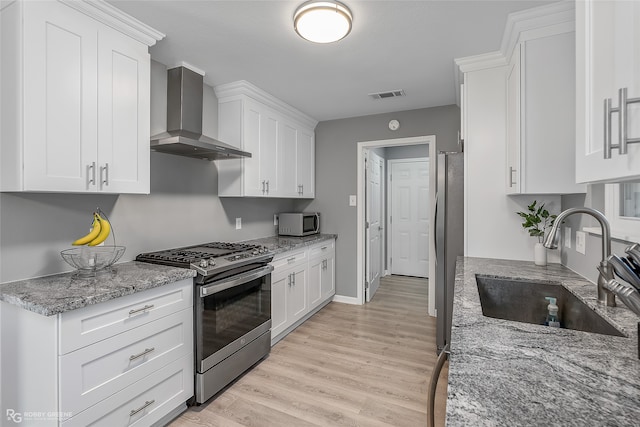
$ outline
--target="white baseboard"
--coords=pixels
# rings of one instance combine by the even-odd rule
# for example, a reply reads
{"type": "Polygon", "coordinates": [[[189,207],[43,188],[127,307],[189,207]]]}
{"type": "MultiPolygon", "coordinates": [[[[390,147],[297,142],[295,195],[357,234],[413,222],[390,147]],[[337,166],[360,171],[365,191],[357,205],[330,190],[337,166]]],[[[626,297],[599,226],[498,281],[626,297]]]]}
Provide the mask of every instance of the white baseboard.
{"type": "Polygon", "coordinates": [[[333,298],[333,302],[343,303],[355,305],[362,305],[360,301],[357,297],[350,297],[339,295],[335,295],[333,298]]]}

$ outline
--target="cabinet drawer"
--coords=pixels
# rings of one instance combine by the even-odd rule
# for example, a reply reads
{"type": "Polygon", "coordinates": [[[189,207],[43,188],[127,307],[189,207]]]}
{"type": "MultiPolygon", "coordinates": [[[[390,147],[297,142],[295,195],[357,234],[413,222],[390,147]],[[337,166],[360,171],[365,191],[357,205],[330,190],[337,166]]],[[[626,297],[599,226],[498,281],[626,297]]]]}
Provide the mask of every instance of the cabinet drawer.
{"type": "Polygon", "coordinates": [[[309,250],[309,258],[312,258],[316,256],[321,256],[330,253],[335,250],[335,240],[329,240],[331,241],[326,241],[322,243],[312,247],[309,250]]]}
{"type": "Polygon", "coordinates": [[[307,249],[302,249],[304,250],[287,252],[279,255],[279,258],[271,262],[271,265],[276,269],[281,268],[285,268],[289,266],[292,266],[300,262],[306,262],[307,258],[307,249]]]}
{"type": "Polygon", "coordinates": [[[112,300],[61,314],[60,331],[60,354],[65,354],[131,329],[193,306],[193,279],[186,279],[174,283],[112,300]]]}
{"type": "Polygon", "coordinates": [[[189,308],[155,321],[60,357],[60,405],[64,412],[79,412],[132,384],[171,362],[185,355],[193,353],[193,310],[189,308]]]}
{"type": "Polygon", "coordinates": [[[107,427],[120,426],[148,426],[159,420],[190,398],[193,394],[193,357],[191,353],[166,366],[86,410],[76,414],[62,423],[62,427],[89,426],[103,426],[107,427]]]}

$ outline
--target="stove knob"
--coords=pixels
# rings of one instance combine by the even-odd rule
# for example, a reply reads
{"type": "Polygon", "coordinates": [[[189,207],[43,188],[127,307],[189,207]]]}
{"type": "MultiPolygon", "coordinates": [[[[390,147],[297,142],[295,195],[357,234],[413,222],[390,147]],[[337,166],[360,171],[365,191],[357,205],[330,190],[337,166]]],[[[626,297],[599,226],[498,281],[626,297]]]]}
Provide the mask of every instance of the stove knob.
{"type": "Polygon", "coordinates": [[[205,259],[201,259],[199,263],[199,266],[203,268],[206,268],[209,264],[207,260],[205,259]]]}
{"type": "Polygon", "coordinates": [[[216,264],[215,259],[216,258],[211,257],[213,258],[210,258],[208,262],[209,266],[214,266],[216,264]]]}
{"type": "Polygon", "coordinates": [[[259,250],[255,250],[251,253],[254,255],[258,255],[260,252],[259,250]]]}

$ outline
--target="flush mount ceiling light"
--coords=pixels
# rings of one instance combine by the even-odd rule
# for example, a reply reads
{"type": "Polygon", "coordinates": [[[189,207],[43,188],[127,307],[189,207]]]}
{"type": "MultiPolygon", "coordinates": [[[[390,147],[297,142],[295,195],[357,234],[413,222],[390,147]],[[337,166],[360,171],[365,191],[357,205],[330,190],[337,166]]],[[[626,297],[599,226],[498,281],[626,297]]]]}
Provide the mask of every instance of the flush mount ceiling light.
{"type": "Polygon", "coordinates": [[[331,43],[342,39],[351,32],[353,18],[351,12],[347,6],[337,1],[319,1],[313,0],[302,4],[296,11],[294,15],[294,27],[296,32],[304,39],[317,43],[331,43]]]}

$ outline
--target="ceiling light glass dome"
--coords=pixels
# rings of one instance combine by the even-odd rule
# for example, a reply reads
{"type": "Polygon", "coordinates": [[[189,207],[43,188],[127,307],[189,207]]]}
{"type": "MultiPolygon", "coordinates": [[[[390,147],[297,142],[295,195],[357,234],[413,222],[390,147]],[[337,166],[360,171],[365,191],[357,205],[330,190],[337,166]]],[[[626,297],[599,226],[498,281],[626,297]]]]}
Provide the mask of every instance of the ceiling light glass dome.
{"type": "Polygon", "coordinates": [[[302,4],[296,11],[294,15],[294,27],[297,33],[305,39],[317,43],[331,43],[342,39],[351,32],[353,18],[351,12],[348,7],[337,1],[317,1],[313,0],[302,4]]]}

